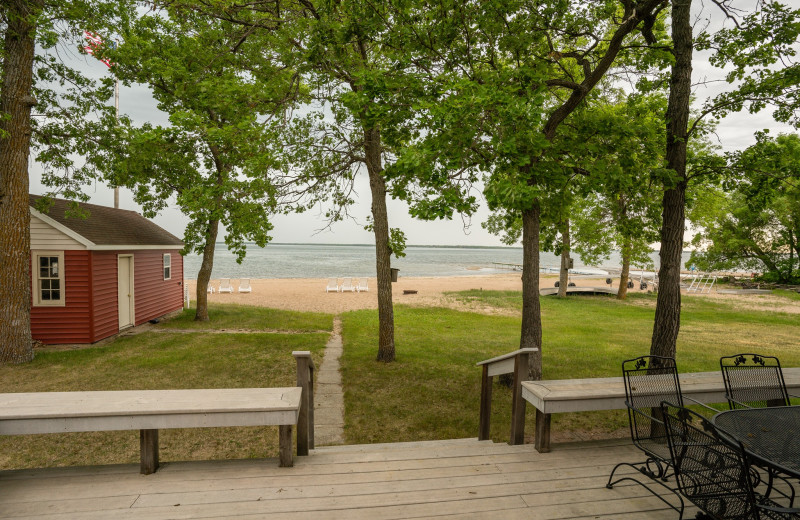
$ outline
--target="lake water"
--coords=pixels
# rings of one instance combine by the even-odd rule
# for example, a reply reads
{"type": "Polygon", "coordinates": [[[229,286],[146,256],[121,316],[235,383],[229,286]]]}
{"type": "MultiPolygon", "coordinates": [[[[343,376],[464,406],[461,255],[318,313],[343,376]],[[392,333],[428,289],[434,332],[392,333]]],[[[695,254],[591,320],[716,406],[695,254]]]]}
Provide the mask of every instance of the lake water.
{"type": "MultiPolygon", "coordinates": [[[[270,244],[264,249],[249,243],[246,257],[241,265],[236,263],[234,254],[228,252],[224,243],[217,243],[212,278],[322,278],[348,276],[376,276],[374,245],[320,245],[298,244],[270,244]]],[[[522,248],[500,247],[495,248],[408,246],[405,257],[397,259],[392,256],[392,267],[400,269],[400,276],[462,276],[509,272],[492,266],[493,263],[522,264],[522,248]]],[[[185,258],[185,278],[196,279],[201,263],[201,256],[192,254],[185,258]]],[[[558,268],[560,261],[553,253],[541,253],[540,258],[542,267],[558,268]]],[[[601,266],[587,266],[575,257],[575,267],[596,267],[619,268],[619,255],[615,255],[601,266]]],[[[651,254],[656,268],[659,264],[658,252],[651,254]]],[[[688,253],[684,253],[683,262],[688,259],[688,253]]]]}

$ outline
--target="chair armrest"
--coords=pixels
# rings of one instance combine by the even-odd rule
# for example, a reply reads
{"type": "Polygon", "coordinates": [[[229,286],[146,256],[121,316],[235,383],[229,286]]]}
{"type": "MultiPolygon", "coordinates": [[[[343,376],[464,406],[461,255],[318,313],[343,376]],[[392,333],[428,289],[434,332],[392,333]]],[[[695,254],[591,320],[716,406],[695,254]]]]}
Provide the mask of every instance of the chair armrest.
{"type": "Polygon", "coordinates": [[[664,424],[664,421],[656,418],[651,415],[645,413],[631,406],[629,402],[626,400],[625,402],[626,406],[629,410],[629,411],[633,412],[658,423],[663,424],[664,424]]]}
{"type": "Polygon", "coordinates": [[[698,405],[702,406],[708,410],[712,411],[715,414],[719,412],[721,410],[718,410],[701,402],[689,397],[682,394],[682,396],[681,394],[682,399],[690,401],[698,405]]]}

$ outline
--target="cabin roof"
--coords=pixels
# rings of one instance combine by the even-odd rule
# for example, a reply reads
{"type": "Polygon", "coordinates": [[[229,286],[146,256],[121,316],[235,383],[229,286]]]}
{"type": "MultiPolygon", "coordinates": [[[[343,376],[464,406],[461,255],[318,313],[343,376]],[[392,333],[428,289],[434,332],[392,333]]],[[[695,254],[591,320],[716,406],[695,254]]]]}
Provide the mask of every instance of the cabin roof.
{"type": "Polygon", "coordinates": [[[167,246],[182,248],[184,244],[180,239],[134,211],[118,209],[98,205],[79,202],[79,207],[89,214],[88,218],[68,217],[67,211],[72,201],[50,197],[53,204],[46,213],[38,211],[36,204],[43,196],[30,194],[30,205],[33,212],[49,219],[57,225],[81,237],[92,244],[98,246],[167,246]]]}

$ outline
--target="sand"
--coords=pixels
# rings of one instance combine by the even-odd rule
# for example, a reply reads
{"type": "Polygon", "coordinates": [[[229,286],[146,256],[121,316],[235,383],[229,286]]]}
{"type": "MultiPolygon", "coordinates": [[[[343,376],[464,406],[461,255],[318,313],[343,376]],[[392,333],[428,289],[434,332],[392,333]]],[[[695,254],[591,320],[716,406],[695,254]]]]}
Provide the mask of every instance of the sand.
{"type": "MultiPolygon", "coordinates": [[[[369,292],[326,293],[327,279],[251,279],[252,293],[216,293],[208,295],[209,302],[223,302],[254,305],[280,309],[321,312],[335,314],[352,310],[377,308],[376,278],[368,278],[369,292]]],[[[493,290],[522,290],[521,272],[513,272],[506,274],[442,277],[402,277],[392,286],[394,303],[418,306],[442,306],[462,309],[464,305],[443,293],[474,289],[493,290]],[[417,294],[403,294],[403,290],[417,290],[417,294]]],[[[607,287],[605,279],[575,278],[576,285],[586,287],[607,287]]],[[[549,275],[540,277],[540,287],[552,287],[558,276],[549,275]]],[[[192,300],[196,297],[196,280],[187,280],[192,300]]],[[[231,280],[235,292],[238,287],[239,280],[231,280]]],[[[218,289],[220,280],[212,280],[211,285],[218,289]]],[[[636,282],[631,292],[640,291],[636,282]]],[[[616,279],[614,287],[619,286],[616,279]]]]}

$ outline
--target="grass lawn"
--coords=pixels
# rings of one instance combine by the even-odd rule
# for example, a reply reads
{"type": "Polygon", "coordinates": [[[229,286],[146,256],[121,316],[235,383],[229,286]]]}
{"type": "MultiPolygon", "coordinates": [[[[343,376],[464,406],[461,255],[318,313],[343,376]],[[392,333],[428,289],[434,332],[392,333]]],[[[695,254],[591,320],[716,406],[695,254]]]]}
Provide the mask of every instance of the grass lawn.
{"type": "Polygon", "coordinates": [[[184,310],[180,315],[156,325],[161,328],[206,330],[219,329],[299,331],[332,331],[333,315],[319,313],[287,311],[246,305],[226,304],[211,304],[209,308],[209,322],[194,322],[195,311],[194,307],[184,310]]]}
{"type": "MultiPolygon", "coordinates": [[[[518,348],[520,318],[484,315],[437,308],[413,308],[397,306],[395,310],[397,362],[387,365],[373,361],[377,353],[377,312],[361,310],[343,315],[344,356],[342,360],[346,413],[345,433],[349,443],[388,442],[477,436],[480,381],[480,371],[474,363],[518,348]]],[[[608,297],[542,298],[544,379],[619,376],[623,360],[649,353],[655,304],[655,295],[632,295],[624,303],[608,297]]],[[[799,315],[736,309],[731,304],[698,297],[684,297],[677,361],[682,372],[719,370],[719,356],[751,351],[777,355],[785,366],[800,366],[800,350],[797,343],[800,332],[799,315]]],[[[624,411],[553,415],[554,433],[567,430],[589,430],[602,433],[628,427],[624,411]]],[[[510,390],[495,384],[491,436],[496,440],[507,440],[509,433],[510,390]]],[[[457,294],[457,298],[508,309],[522,309],[520,292],[469,291],[457,294]]],[[[527,413],[526,432],[533,433],[533,413],[527,413]]]]}
{"type": "MultiPolygon", "coordinates": [[[[62,351],[38,352],[32,363],[15,366],[0,366],[0,392],[149,389],[279,387],[296,385],[296,363],[290,352],[294,350],[310,350],[315,364],[319,364],[329,335],[324,333],[292,334],[253,333],[208,334],[199,331],[195,333],[148,332],[119,338],[105,346],[62,351]]],[[[31,467],[125,463],[139,463],[139,431],[120,431],[38,435],[0,436],[0,469],[31,467]]],[[[273,457],[278,453],[278,427],[239,427],[233,428],[181,429],[160,431],[161,461],[233,458],[273,457]]],[[[233,318],[238,312],[214,307],[211,323],[218,328],[256,328],[259,311],[263,312],[262,327],[274,327],[276,311],[247,307],[253,312],[241,320],[233,318]]],[[[293,324],[316,330],[332,322],[331,316],[287,313],[293,324]]]]}

